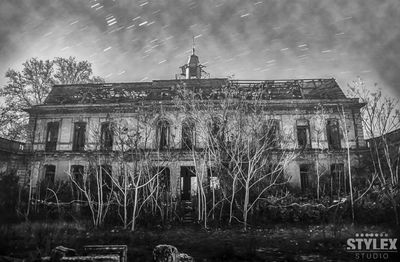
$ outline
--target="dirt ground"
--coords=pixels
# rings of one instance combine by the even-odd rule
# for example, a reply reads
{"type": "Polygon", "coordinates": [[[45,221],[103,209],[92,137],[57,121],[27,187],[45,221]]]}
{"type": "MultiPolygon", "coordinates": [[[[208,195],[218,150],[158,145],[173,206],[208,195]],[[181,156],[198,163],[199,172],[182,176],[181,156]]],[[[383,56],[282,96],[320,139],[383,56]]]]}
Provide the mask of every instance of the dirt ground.
{"type": "MultiPolygon", "coordinates": [[[[94,244],[123,244],[128,245],[128,261],[152,261],[152,249],[159,244],[168,244],[176,246],[180,252],[184,252],[194,257],[196,261],[352,261],[356,260],[354,254],[346,252],[346,240],[358,233],[368,232],[377,233],[385,232],[394,237],[398,233],[393,228],[368,226],[346,226],[321,225],[315,226],[277,225],[256,229],[251,229],[245,232],[238,228],[220,229],[214,229],[206,230],[196,225],[165,228],[160,227],[150,230],[140,229],[134,233],[120,229],[87,230],[82,225],[60,224],[53,225],[37,225],[33,224],[10,227],[1,226],[0,234],[0,255],[23,258],[33,261],[39,254],[43,256],[48,254],[53,247],[60,245],[81,250],[83,245],[94,244]]],[[[396,261],[395,254],[390,254],[389,261],[396,261]]]]}

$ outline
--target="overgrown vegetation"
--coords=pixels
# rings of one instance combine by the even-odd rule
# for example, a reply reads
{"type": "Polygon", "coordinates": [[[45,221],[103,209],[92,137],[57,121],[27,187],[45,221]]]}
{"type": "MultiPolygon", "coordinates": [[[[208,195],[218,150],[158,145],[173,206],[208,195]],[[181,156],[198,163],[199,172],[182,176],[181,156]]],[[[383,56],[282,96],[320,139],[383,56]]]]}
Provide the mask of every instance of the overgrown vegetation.
{"type": "MultiPolygon", "coordinates": [[[[235,86],[229,86],[210,96],[220,96],[219,104],[205,103],[210,100],[180,86],[177,91],[176,105],[186,115],[188,128],[194,123],[196,130],[188,130],[185,139],[187,157],[193,161],[195,170],[188,170],[196,180],[196,195],[192,197],[193,208],[192,215],[203,227],[240,224],[244,229],[276,222],[299,223],[330,223],[339,224],[346,220],[357,223],[398,222],[398,184],[399,146],[390,144],[386,136],[382,135],[371,141],[376,145],[368,148],[370,154],[358,159],[360,168],[352,168],[347,134],[343,135],[346,141],[345,157],[349,168],[338,176],[319,164],[319,153],[315,154],[317,179],[307,190],[291,188],[284,174],[285,167],[302,151],[291,149],[289,137],[294,137],[283,130],[278,134],[274,119],[261,120],[262,102],[257,100],[249,106],[244,97],[235,86]],[[196,141],[196,137],[203,142],[202,147],[196,141]],[[284,151],[277,148],[288,148],[292,150],[284,151]]],[[[134,121],[110,119],[106,123],[108,129],[89,130],[98,142],[92,150],[110,154],[106,161],[98,154],[88,154],[89,166],[71,166],[66,172],[67,180],[42,181],[28,199],[26,191],[17,186],[16,178],[11,175],[3,176],[2,185],[14,193],[2,195],[4,209],[18,210],[14,215],[27,220],[41,219],[46,221],[60,219],[68,221],[90,220],[93,227],[106,227],[121,226],[125,229],[136,230],[138,226],[179,224],[187,212],[178,195],[173,193],[169,171],[167,164],[181,157],[181,152],[171,150],[177,146],[157,139],[156,144],[164,143],[165,148],[160,147],[155,152],[150,137],[155,136],[149,123],[154,120],[154,115],[164,113],[147,110],[138,110],[134,121]],[[111,154],[110,147],[104,144],[105,139],[119,147],[111,154]],[[112,134],[112,141],[104,134],[112,134]]],[[[381,122],[370,122],[368,130],[376,136],[374,125],[380,127],[385,115],[393,130],[399,122],[393,103],[382,103],[382,98],[379,94],[370,100],[363,98],[366,103],[361,115],[364,122],[373,117],[381,122]],[[385,111],[376,116],[369,110],[386,107],[385,111]]],[[[337,105],[336,109],[342,116],[342,133],[347,133],[344,108],[337,105]]],[[[325,108],[321,106],[315,110],[323,123],[326,119],[325,108]]],[[[162,124],[156,132],[168,134],[170,127],[159,119],[162,124]]],[[[389,128],[377,129],[382,132],[389,128]]],[[[262,91],[254,89],[254,94],[262,91]]]]}

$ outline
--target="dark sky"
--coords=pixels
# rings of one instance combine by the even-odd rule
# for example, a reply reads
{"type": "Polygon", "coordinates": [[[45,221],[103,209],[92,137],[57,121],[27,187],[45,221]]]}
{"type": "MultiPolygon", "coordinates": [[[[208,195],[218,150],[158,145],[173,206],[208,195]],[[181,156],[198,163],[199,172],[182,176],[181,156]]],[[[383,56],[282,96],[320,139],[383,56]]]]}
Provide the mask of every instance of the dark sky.
{"type": "Polygon", "coordinates": [[[224,77],[231,75],[239,79],[334,78],[344,87],[361,76],[371,87],[375,83],[392,94],[400,95],[400,0],[183,0],[103,0],[1,0],[0,6],[0,84],[6,84],[4,74],[8,68],[20,68],[22,62],[32,57],[44,59],[73,56],[92,62],[95,73],[110,82],[149,81],[155,79],[173,79],[178,71],[178,67],[185,63],[190,53],[193,35],[196,41],[196,52],[212,77],[224,77]]]}

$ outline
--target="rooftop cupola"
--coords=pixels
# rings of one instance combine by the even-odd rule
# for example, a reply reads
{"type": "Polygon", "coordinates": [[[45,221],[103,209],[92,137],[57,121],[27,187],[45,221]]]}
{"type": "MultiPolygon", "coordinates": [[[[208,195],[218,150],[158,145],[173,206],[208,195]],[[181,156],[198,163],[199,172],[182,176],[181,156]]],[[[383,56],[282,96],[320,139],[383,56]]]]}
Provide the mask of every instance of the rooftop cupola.
{"type": "Polygon", "coordinates": [[[187,64],[184,65],[180,67],[182,71],[181,75],[185,77],[185,79],[201,79],[202,77],[202,73],[206,72],[202,69],[206,66],[200,64],[198,56],[195,53],[195,48],[194,39],[193,37],[193,42],[192,53],[188,60],[187,64]]]}

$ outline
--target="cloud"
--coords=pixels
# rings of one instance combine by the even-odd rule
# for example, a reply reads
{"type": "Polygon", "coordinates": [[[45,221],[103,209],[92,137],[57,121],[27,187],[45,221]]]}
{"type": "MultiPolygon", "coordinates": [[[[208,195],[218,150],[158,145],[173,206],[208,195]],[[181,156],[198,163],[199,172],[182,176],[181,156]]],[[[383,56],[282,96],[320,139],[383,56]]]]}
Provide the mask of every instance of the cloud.
{"type": "Polygon", "coordinates": [[[206,62],[211,76],[222,77],[233,74],[241,78],[329,77],[335,76],[343,83],[351,81],[359,74],[376,82],[381,82],[394,90],[399,86],[398,72],[400,67],[398,40],[400,34],[398,29],[400,10],[397,0],[380,1],[376,0],[297,0],[262,1],[226,0],[163,0],[153,1],[107,0],[102,1],[64,0],[9,0],[0,2],[0,73],[4,74],[6,68],[16,66],[31,57],[74,56],[92,61],[96,74],[109,75],[109,81],[136,81],[142,79],[173,78],[179,66],[185,62],[190,49],[192,36],[201,35],[195,42],[201,61],[206,62]]]}

